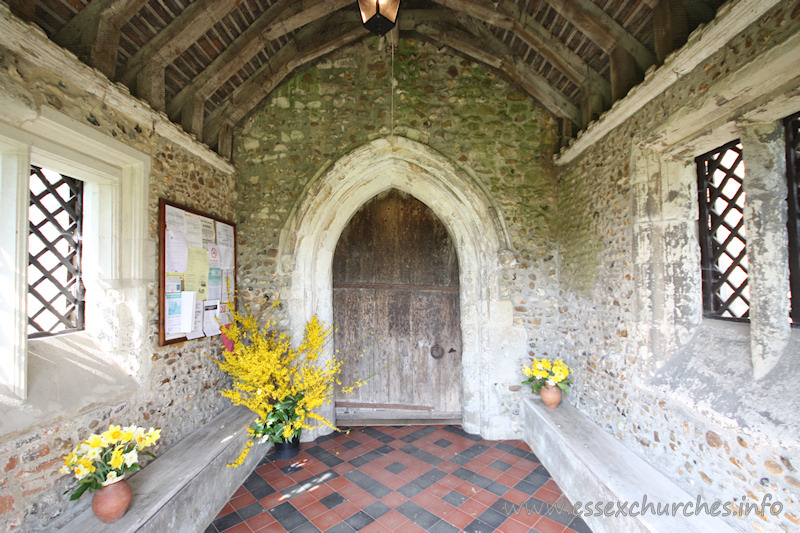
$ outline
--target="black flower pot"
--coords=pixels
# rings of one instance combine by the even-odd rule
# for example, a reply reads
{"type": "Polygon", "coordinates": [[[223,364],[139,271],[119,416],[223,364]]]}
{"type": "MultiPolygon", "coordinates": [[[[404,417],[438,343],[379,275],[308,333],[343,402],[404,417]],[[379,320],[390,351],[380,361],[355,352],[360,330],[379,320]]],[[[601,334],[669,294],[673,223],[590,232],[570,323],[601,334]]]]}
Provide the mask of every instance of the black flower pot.
{"type": "Polygon", "coordinates": [[[274,444],[274,460],[284,460],[293,458],[299,453],[300,447],[300,443],[299,436],[295,436],[290,440],[286,440],[274,444]]]}

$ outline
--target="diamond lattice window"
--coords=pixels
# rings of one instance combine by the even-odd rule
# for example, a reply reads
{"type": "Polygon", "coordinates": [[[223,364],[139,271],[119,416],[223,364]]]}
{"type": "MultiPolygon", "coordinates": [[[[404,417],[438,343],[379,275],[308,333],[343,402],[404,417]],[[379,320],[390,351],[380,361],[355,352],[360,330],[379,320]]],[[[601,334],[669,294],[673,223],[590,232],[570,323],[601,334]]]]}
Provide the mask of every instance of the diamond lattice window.
{"type": "Polygon", "coordinates": [[[787,150],[788,207],[788,228],[789,242],[791,317],[793,324],[800,325],[800,112],[785,119],[787,150]]]}
{"type": "Polygon", "coordinates": [[[84,308],[81,275],[81,239],[83,182],[40,167],[32,166],[30,178],[28,296],[28,336],[33,338],[83,329],[84,308]]]}
{"type": "Polygon", "coordinates": [[[698,175],[700,208],[700,229],[704,301],[704,308],[706,316],[736,320],[747,320],[749,315],[748,263],[746,249],[746,235],[743,215],[745,200],[745,194],[742,183],[745,172],[741,144],[738,140],[727,144],[696,159],[698,175]]]}

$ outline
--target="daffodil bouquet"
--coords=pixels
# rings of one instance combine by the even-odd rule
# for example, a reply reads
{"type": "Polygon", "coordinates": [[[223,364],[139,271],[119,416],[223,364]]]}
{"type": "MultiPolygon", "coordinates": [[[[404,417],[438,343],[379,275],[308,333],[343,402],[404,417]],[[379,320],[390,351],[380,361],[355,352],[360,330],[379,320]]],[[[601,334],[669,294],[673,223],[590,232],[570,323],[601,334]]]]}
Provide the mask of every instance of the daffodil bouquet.
{"type": "Polygon", "coordinates": [[[250,312],[230,311],[231,323],[222,330],[232,344],[224,349],[224,359],[214,359],[220,368],[233,378],[232,387],[220,392],[235,404],[245,406],[255,413],[257,419],[247,428],[250,438],[240,456],[228,466],[240,466],[256,441],[277,443],[298,438],[303,429],[312,429],[311,420],[316,420],[336,430],[332,423],[313,410],[331,401],[335,384],[340,385],[338,378],[343,362],[335,353],[329,358],[323,358],[325,343],[331,332],[315,315],[306,325],[302,341],[295,349],[289,336],[276,330],[276,320],[268,320],[263,324],[250,312]]]}
{"type": "Polygon", "coordinates": [[[82,442],[64,457],[64,466],[60,469],[63,474],[73,472],[78,481],[78,487],[69,499],[77,500],[87,489],[91,492],[121,479],[126,472],[136,472],[142,468],[138,463],[140,452],[155,458],[154,454],[144,449],[155,444],[160,437],[161,429],[151,429],[147,431],[141,427],[133,426],[123,427],[111,424],[106,432],[92,435],[82,442]]]}
{"type": "Polygon", "coordinates": [[[569,374],[569,367],[561,360],[550,361],[552,360],[544,358],[542,359],[534,359],[530,367],[523,367],[523,372],[527,377],[523,384],[530,385],[534,393],[538,392],[541,388],[547,385],[552,386],[556,386],[566,393],[571,383],[567,378],[569,374]]]}

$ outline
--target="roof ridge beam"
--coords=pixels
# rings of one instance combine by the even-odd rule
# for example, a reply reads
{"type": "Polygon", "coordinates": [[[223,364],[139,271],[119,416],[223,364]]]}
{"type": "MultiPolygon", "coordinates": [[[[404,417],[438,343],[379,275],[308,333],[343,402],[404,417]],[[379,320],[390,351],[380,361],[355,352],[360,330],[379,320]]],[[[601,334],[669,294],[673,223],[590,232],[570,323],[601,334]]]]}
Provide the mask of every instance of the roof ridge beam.
{"type": "Polygon", "coordinates": [[[197,0],[188,6],[162,30],[146,43],[127,61],[124,72],[120,78],[122,82],[129,86],[133,86],[136,81],[137,74],[146,66],[152,67],[153,62],[165,66],[193,44],[214,25],[236,6],[228,0],[197,0]]]}

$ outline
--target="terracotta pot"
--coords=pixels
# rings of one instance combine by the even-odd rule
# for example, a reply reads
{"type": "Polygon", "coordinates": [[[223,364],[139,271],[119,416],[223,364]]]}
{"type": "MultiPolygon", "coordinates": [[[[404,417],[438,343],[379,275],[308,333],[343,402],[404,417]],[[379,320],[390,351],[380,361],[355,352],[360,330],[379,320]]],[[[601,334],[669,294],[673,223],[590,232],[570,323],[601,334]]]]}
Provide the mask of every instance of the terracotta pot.
{"type": "Polygon", "coordinates": [[[126,480],[120,478],[119,480],[107,485],[95,492],[92,501],[92,509],[95,515],[104,523],[111,523],[117,521],[126,513],[132,498],[132,491],[130,486],[126,480]]]}
{"type": "Polygon", "coordinates": [[[300,443],[299,436],[295,436],[292,440],[287,440],[274,444],[274,460],[284,460],[293,458],[299,453],[300,447],[300,443]]]}
{"type": "Polygon", "coordinates": [[[556,386],[546,385],[540,389],[540,394],[543,402],[547,407],[552,408],[556,408],[561,403],[562,397],[562,390],[556,386]]]}

